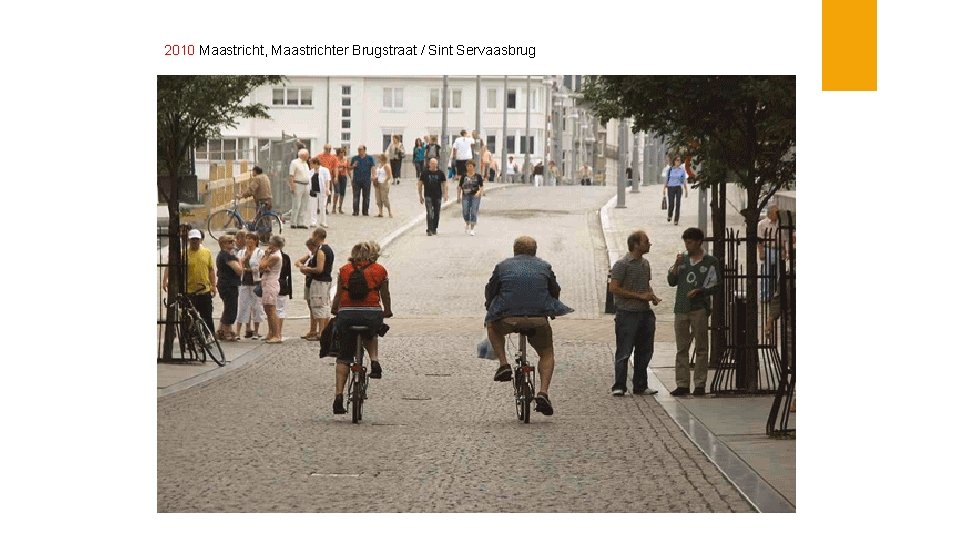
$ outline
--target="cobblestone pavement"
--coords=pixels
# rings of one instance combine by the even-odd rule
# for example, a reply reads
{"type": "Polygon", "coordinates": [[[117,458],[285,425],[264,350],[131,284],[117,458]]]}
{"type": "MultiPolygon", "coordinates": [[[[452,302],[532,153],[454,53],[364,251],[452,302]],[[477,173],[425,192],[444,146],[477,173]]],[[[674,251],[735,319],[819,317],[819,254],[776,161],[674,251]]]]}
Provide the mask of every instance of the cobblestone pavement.
{"type": "Polygon", "coordinates": [[[333,359],[316,357],[316,344],[294,339],[265,351],[263,359],[158,400],[158,511],[192,511],[619,512],[750,512],[753,508],[684,434],[653,397],[611,398],[612,318],[602,315],[596,280],[604,278],[593,243],[598,221],[595,210],[612,195],[612,189],[571,187],[549,190],[520,187],[490,193],[481,206],[476,238],[467,236],[449,209],[442,216],[439,237],[427,237],[417,228],[394,243],[381,260],[390,271],[396,317],[380,346],[385,378],[373,382],[361,425],[330,413],[334,381],[333,359]],[[557,367],[550,393],[557,413],[550,418],[535,413],[530,425],[517,423],[510,385],[492,381],[495,362],[475,359],[474,348],[482,333],[482,290],[495,262],[510,255],[513,237],[531,233],[540,243],[539,254],[553,264],[563,289],[562,299],[578,311],[554,321],[557,367]],[[537,210],[524,212],[533,200],[537,210]]]}

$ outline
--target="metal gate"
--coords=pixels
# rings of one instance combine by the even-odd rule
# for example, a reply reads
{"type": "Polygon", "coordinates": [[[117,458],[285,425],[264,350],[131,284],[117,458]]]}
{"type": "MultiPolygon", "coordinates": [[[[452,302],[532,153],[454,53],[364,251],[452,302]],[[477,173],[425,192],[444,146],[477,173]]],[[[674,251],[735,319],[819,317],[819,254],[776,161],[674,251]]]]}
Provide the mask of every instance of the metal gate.
{"type": "Polygon", "coordinates": [[[780,225],[777,232],[777,241],[786,254],[779,262],[777,276],[777,295],[771,303],[773,312],[771,314],[775,324],[771,330],[779,337],[780,351],[780,369],[781,377],[768,419],[766,431],[770,437],[795,437],[796,430],[791,423],[791,414],[794,403],[796,343],[796,268],[795,227],[792,212],[781,211],[780,225]]]}

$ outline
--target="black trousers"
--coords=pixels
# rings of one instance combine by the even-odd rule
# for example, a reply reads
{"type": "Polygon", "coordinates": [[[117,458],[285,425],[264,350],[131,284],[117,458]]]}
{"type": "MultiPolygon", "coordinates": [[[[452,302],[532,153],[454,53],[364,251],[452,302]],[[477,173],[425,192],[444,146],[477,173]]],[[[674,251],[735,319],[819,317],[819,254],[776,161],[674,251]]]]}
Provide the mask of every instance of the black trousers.
{"type": "Polygon", "coordinates": [[[391,171],[392,177],[395,182],[398,182],[400,177],[401,161],[400,159],[391,159],[390,161],[391,171]]]}
{"type": "Polygon", "coordinates": [[[213,312],[212,296],[208,293],[195,294],[188,295],[188,298],[198,312],[201,318],[212,333],[216,331],[212,316],[213,312]]]}
{"type": "Polygon", "coordinates": [[[352,185],[353,201],[353,215],[360,213],[360,207],[361,191],[362,193],[362,215],[369,215],[371,180],[365,181],[353,181],[352,185]]]}
{"type": "Polygon", "coordinates": [[[430,197],[429,195],[424,197],[426,212],[426,218],[427,230],[435,233],[438,229],[442,200],[442,196],[430,197]]]}
{"type": "Polygon", "coordinates": [[[668,222],[672,219],[675,221],[679,220],[680,207],[682,191],[682,186],[667,187],[668,211],[668,222]]]}

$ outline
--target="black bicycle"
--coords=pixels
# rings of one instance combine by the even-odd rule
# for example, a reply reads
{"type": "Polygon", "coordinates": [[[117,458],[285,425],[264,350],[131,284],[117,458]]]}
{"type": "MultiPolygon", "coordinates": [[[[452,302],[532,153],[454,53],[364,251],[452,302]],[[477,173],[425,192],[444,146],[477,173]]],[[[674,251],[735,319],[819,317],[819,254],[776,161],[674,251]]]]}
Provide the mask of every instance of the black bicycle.
{"type": "Polygon", "coordinates": [[[525,424],[530,422],[531,403],[535,400],[534,388],[535,372],[534,366],[530,365],[527,360],[527,338],[533,334],[534,330],[519,330],[517,351],[514,356],[515,365],[513,381],[517,419],[525,424]]]}
{"type": "MultiPolygon", "coordinates": [[[[209,357],[219,366],[222,367],[226,365],[226,357],[214,333],[209,329],[188,297],[179,292],[172,303],[176,306],[177,316],[177,339],[180,348],[181,358],[199,361],[205,363],[209,357]]],[[[165,298],[164,305],[168,307],[172,304],[165,298]]]]}
{"type": "Polygon", "coordinates": [[[349,369],[349,378],[347,384],[348,395],[347,398],[347,407],[352,409],[352,423],[359,423],[362,419],[362,409],[364,400],[367,398],[367,391],[369,383],[369,378],[367,374],[367,368],[363,364],[364,355],[363,340],[363,334],[371,329],[366,326],[350,326],[349,329],[357,333],[356,344],[356,348],[349,369]]]}
{"type": "Polygon", "coordinates": [[[268,210],[258,215],[251,221],[244,221],[239,208],[240,204],[239,196],[235,196],[232,208],[219,210],[209,216],[207,224],[208,232],[213,239],[219,239],[227,230],[240,229],[253,231],[259,234],[282,234],[282,221],[279,213],[268,210]]]}

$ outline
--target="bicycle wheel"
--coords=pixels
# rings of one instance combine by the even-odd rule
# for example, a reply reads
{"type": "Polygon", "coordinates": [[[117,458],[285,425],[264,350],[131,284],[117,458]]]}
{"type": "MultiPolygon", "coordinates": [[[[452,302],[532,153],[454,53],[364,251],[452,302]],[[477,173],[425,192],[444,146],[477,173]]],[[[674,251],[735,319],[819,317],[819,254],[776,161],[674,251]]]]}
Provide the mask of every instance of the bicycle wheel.
{"type": "Polygon", "coordinates": [[[263,235],[264,233],[268,235],[278,235],[282,234],[282,223],[276,214],[268,213],[260,216],[255,222],[254,229],[258,235],[263,235]]]}
{"type": "Polygon", "coordinates": [[[227,230],[232,229],[238,230],[243,227],[237,214],[229,210],[219,210],[210,216],[207,221],[208,233],[214,239],[219,239],[227,230]]]}
{"type": "Polygon", "coordinates": [[[361,372],[355,379],[351,391],[352,419],[352,423],[358,423],[362,418],[362,408],[364,395],[363,382],[363,376],[361,372]]]}
{"type": "Polygon", "coordinates": [[[218,366],[223,367],[226,365],[226,357],[215,335],[202,320],[198,319],[196,327],[198,332],[197,337],[199,344],[199,348],[204,351],[206,356],[212,359],[218,366]]]}
{"type": "Polygon", "coordinates": [[[521,420],[525,423],[530,423],[531,402],[534,400],[533,387],[528,377],[526,378],[522,386],[522,397],[521,395],[522,402],[521,406],[522,410],[521,420]]]}
{"type": "Polygon", "coordinates": [[[202,336],[202,329],[205,325],[198,317],[192,320],[188,328],[188,334],[185,336],[188,348],[192,353],[196,360],[205,363],[207,359],[206,349],[203,345],[202,336]]]}

